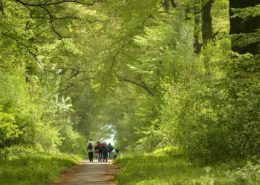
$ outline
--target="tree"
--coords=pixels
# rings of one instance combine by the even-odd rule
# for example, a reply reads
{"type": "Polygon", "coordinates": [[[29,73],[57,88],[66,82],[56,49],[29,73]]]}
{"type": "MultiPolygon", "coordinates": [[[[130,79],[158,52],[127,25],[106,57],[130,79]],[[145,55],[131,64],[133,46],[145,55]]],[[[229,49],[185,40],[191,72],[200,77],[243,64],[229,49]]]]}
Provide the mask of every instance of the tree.
{"type": "Polygon", "coordinates": [[[212,11],[212,5],[214,1],[215,0],[205,0],[201,2],[202,6],[202,9],[201,7],[202,13],[201,11],[202,21],[202,31],[203,45],[205,45],[209,42],[208,41],[212,40],[213,36],[212,18],[211,9],[212,11]]]}
{"type": "Polygon", "coordinates": [[[260,27],[259,3],[259,1],[257,0],[230,0],[230,34],[233,35],[232,38],[232,50],[241,54],[250,53],[254,55],[259,54],[260,41],[259,38],[259,30],[257,31],[260,27]],[[243,14],[239,14],[239,12],[242,12],[243,14]]]}
{"type": "Polygon", "coordinates": [[[202,45],[201,45],[200,41],[201,29],[201,0],[194,0],[193,15],[194,13],[194,43],[195,53],[199,54],[201,50],[202,45]]]}

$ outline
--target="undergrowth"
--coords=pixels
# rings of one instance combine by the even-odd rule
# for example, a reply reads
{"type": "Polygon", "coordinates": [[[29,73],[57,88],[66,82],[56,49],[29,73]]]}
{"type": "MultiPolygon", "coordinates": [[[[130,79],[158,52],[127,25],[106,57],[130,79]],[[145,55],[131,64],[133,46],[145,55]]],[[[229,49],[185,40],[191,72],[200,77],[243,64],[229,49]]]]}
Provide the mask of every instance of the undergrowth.
{"type": "Polygon", "coordinates": [[[161,151],[152,154],[122,157],[115,162],[120,168],[119,172],[116,177],[117,183],[119,185],[256,185],[260,184],[260,167],[259,163],[255,162],[256,163],[241,161],[235,161],[223,164],[217,164],[209,166],[199,165],[201,164],[189,161],[180,155],[176,155],[168,153],[165,154],[161,151]]]}
{"type": "Polygon", "coordinates": [[[47,185],[56,180],[59,176],[62,171],[71,166],[77,163],[81,158],[78,156],[63,154],[55,152],[51,153],[45,153],[37,151],[30,149],[12,148],[8,150],[1,151],[0,156],[1,157],[0,162],[0,184],[3,185],[47,185]]]}

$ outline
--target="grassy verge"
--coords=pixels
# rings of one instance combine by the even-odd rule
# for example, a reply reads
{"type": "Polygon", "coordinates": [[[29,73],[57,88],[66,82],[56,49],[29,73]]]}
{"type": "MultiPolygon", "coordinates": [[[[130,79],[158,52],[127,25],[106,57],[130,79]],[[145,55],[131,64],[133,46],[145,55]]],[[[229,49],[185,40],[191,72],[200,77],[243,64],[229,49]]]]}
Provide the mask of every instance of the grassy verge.
{"type": "Polygon", "coordinates": [[[184,158],[175,156],[150,154],[151,155],[145,155],[135,156],[122,158],[116,161],[120,168],[119,173],[116,178],[118,185],[260,185],[260,165],[254,165],[251,163],[239,162],[231,162],[227,164],[221,164],[213,166],[200,166],[187,161],[184,158]]]}
{"type": "Polygon", "coordinates": [[[61,172],[67,168],[77,163],[81,159],[78,157],[69,155],[59,154],[50,154],[46,155],[42,154],[27,154],[29,155],[20,156],[15,158],[9,159],[0,159],[0,184],[3,185],[47,185],[56,180],[61,172]]]}

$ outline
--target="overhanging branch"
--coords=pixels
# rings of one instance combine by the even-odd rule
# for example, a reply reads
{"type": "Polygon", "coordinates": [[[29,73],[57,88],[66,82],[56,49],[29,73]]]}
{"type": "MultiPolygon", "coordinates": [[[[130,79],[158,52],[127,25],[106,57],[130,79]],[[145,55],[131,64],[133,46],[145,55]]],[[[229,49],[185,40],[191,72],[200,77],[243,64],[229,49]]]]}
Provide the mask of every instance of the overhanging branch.
{"type": "Polygon", "coordinates": [[[117,75],[117,78],[121,81],[127,82],[133,84],[142,88],[151,95],[153,96],[155,95],[153,91],[142,81],[140,83],[135,81],[135,80],[130,79],[122,77],[121,77],[117,75]]]}
{"type": "Polygon", "coordinates": [[[39,65],[40,63],[37,57],[37,54],[32,51],[29,46],[24,43],[15,37],[10,33],[11,34],[1,33],[5,36],[8,37],[13,40],[28,51],[29,54],[36,60],[39,65]]]}
{"type": "Polygon", "coordinates": [[[53,31],[58,37],[61,41],[63,38],[63,37],[56,29],[53,22],[53,17],[54,17],[49,10],[49,9],[43,6],[39,6],[48,14],[49,18],[51,27],[53,31]]]}
{"type": "MultiPolygon", "coordinates": [[[[93,23],[94,21],[86,19],[81,18],[76,16],[68,16],[58,17],[52,16],[52,19],[55,20],[62,20],[60,21],[67,20],[75,20],[83,22],[93,23]]],[[[30,16],[29,18],[34,19],[49,19],[49,17],[41,16],[30,16]]],[[[23,18],[27,18],[29,17],[20,17],[23,18]]]]}
{"type": "Polygon", "coordinates": [[[74,0],[62,0],[54,2],[39,3],[35,3],[25,2],[22,0],[17,0],[15,1],[25,6],[50,6],[57,5],[65,3],[74,3],[83,5],[92,6],[99,2],[101,0],[97,0],[90,2],[86,2],[74,0]]]}

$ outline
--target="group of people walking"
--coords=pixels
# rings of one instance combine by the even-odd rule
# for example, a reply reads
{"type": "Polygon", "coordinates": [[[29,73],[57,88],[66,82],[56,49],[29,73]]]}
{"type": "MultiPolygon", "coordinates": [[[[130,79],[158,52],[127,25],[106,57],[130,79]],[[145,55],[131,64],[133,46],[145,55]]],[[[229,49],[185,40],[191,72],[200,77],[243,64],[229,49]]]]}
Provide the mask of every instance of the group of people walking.
{"type": "Polygon", "coordinates": [[[105,142],[100,142],[98,141],[95,145],[92,139],[91,138],[87,144],[87,148],[89,160],[91,162],[95,161],[94,160],[94,154],[96,154],[96,158],[97,158],[99,162],[107,162],[109,157],[110,159],[112,158],[116,159],[119,155],[119,150],[114,148],[110,142],[107,146],[107,143],[105,142]]]}

